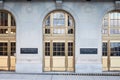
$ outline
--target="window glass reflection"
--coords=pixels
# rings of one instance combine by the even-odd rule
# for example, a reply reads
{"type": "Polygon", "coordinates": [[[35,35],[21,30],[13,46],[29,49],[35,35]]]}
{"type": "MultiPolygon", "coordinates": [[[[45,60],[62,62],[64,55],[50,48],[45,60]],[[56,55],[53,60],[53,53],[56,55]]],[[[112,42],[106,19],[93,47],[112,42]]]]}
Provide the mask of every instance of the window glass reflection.
{"type": "Polygon", "coordinates": [[[120,28],[120,13],[119,12],[111,12],[111,13],[109,13],[104,17],[104,21],[103,21],[103,31],[102,30],[103,34],[106,34],[106,33],[109,34],[107,33],[109,30],[110,34],[120,34],[120,29],[119,28],[120,28]],[[109,27],[109,28],[106,28],[106,27],[109,27]],[[110,29],[109,28],[110,28],[110,29]]]}
{"type": "Polygon", "coordinates": [[[16,32],[16,28],[15,27],[16,25],[15,20],[11,14],[3,11],[1,11],[0,14],[0,34],[15,34],[16,32]],[[9,20],[8,18],[9,15],[9,20]],[[8,23],[9,23],[9,24],[8,25],[8,23]]]}
{"type": "Polygon", "coordinates": [[[45,42],[45,56],[50,56],[50,42],[45,42]]]}
{"type": "Polygon", "coordinates": [[[59,12],[53,14],[53,22],[54,26],[64,26],[65,24],[65,17],[64,13],[61,12],[57,13],[59,12]]]}
{"type": "Polygon", "coordinates": [[[118,12],[113,12],[111,13],[110,14],[110,27],[120,27],[120,23],[119,25],[120,21],[120,13],[118,12]]]}
{"type": "Polygon", "coordinates": [[[0,56],[7,56],[7,43],[1,42],[0,45],[0,56]]]}
{"type": "Polygon", "coordinates": [[[107,56],[107,43],[105,42],[103,42],[102,47],[102,54],[103,56],[107,56]]]}
{"type": "Polygon", "coordinates": [[[50,15],[45,22],[46,27],[47,26],[50,26],[50,15]]]}
{"type": "Polygon", "coordinates": [[[63,34],[61,35],[66,34],[74,34],[74,25],[72,16],[71,16],[68,14],[64,12],[60,11],[56,11],[51,13],[47,16],[49,17],[46,17],[44,24],[45,23],[44,29],[44,33],[48,35],[49,34],[61,34],[59,35],[63,34]]]}
{"type": "Polygon", "coordinates": [[[65,32],[65,30],[63,29],[54,29],[53,33],[56,34],[64,34],[65,32]]]}
{"type": "Polygon", "coordinates": [[[16,29],[11,29],[11,34],[15,34],[16,33],[16,29]]]}
{"type": "Polygon", "coordinates": [[[120,19],[120,13],[118,13],[118,19],[120,19]]]}
{"type": "Polygon", "coordinates": [[[2,12],[0,12],[0,26],[8,26],[8,13],[2,12]]]}
{"type": "Polygon", "coordinates": [[[104,22],[104,27],[108,27],[108,20],[105,19],[104,22]]]}
{"type": "Polygon", "coordinates": [[[16,43],[15,42],[11,42],[11,56],[14,56],[16,52],[16,43]]]}
{"type": "Polygon", "coordinates": [[[108,32],[108,30],[107,29],[103,29],[102,32],[103,34],[107,34],[108,32]]]}
{"type": "Polygon", "coordinates": [[[68,29],[68,34],[73,34],[73,29],[68,29]]]}
{"type": "Polygon", "coordinates": [[[110,34],[120,34],[120,29],[110,29],[110,34]]]}
{"type": "Polygon", "coordinates": [[[8,34],[8,29],[0,29],[0,34],[8,34]]]}
{"type": "Polygon", "coordinates": [[[65,56],[65,43],[54,42],[53,45],[53,56],[65,56]]]}
{"type": "Polygon", "coordinates": [[[114,18],[114,19],[118,19],[118,13],[116,11],[114,14],[113,12],[114,18]]]}
{"type": "Polygon", "coordinates": [[[120,42],[113,42],[110,44],[111,48],[111,56],[120,56],[120,42]]]}
{"type": "Polygon", "coordinates": [[[16,26],[15,19],[14,20],[13,16],[11,16],[11,26],[16,26]]]}
{"type": "Polygon", "coordinates": [[[73,42],[68,42],[68,56],[73,56],[73,42]]]}
{"type": "Polygon", "coordinates": [[[68,26],[72,26],[73,25],[72,21],[73,22],[71,17],[69,15],[68,17],[68,26]]]}

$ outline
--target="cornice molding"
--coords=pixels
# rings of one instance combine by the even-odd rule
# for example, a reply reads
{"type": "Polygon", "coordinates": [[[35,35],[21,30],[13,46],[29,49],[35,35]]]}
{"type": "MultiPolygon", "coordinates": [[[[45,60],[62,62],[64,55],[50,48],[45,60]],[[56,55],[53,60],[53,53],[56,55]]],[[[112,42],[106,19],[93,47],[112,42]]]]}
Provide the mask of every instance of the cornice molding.
{"type": "Polygon", "coordinates": [[[3,9],[3,0],[0,0],[0,9],[3,9]]]}
{"type": "Polygon", "coordinates": [[[62,7],[63,0],[55,0],[55,4],[57,9],[61,9],[62,7]]]}
{"type": "Polygon", "coordinates": [[[116,0],[115,3],[115,7],[116,9],[120,9],[120,1],[116,0]]]}

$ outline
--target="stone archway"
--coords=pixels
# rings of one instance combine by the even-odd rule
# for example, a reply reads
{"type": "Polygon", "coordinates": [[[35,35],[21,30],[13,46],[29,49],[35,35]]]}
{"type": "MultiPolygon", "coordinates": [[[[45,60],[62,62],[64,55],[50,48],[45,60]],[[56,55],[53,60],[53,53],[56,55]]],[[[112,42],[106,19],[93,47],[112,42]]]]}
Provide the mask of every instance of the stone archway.
{"type": "Polygon", "coordinates": [[[120,36],[119,38],[120,34],[120,12],[118,10],[114,10],[112,11],[111,11],[105,15],[103,22],[103,26],[102,31],[103,31],[102,33],[102,37],[103,41],[102,39],[103,48],[102,51],[103,49],[102,53],[103,57],[102,58],[103,66],[103,70],[111,71],[111,70],[113,71],[120,70],[120,62],[119,64],[120,60],[120,36]]]}
{"type": "Polygon", "coordinates": [[[74,41],[75,29],[74,30],[75,25],[73,17],[68,13],[64,11],[60,10],[55,10],[57,11],[52,11],[52,12],[48,14],[44,20],[43,25],[43,38],[44,54],[44,71],[74,71],[74,60],[75,52],[74,47],[75,49],[74,43],[75,45],[74,41]]]}
{"type": "Polygon", "coordinates": [[[15,70],[15,58],[14,54],[16,53],[16,23],[13,15],[9,12],[5,10],[0,10],[0,70],[15,70]]]}

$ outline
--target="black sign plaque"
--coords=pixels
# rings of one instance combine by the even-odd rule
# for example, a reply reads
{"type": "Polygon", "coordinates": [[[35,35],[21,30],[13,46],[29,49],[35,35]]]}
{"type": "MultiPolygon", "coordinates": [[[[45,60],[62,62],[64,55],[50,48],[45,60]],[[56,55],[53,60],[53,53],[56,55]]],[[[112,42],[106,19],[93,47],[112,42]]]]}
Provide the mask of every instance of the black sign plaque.
{"type": "Polygon", "coordinates": [[[97,54],[97,48],[80,48],[80,54],[97,54]]]}
{"type": "Polygon", "coordinates": [[[22,48],[20,49],[21,53],[22,54],[38,54],[38,48],[22,48]]]}

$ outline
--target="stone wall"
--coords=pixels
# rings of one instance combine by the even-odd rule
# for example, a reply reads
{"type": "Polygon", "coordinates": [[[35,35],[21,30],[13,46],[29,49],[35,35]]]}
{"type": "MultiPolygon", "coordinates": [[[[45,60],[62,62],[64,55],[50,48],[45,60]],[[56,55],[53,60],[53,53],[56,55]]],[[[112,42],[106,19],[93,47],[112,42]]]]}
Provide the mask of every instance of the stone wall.
{"type": "MultiPolygon", "coordinates": [[[[76,0],[75,2],[67,1],[63,2],[62,7],[58,9],[60,10],[64,10],[71,14],[73,17],[75,21],[75,72],[78,73],[87,73],[102,72],[102,47],[102,23],[104,15],[109,11],[114,10],[114,2],[80,2],[76,0]],[[97,54],[80,54],[80,48],[97,48],[98,52],[97,54]]],[[[17,48],[16,53],[17,53],[16,60],[16,72],[27,73],[39,73],[43,72],[43,34],[42,27],[45,16],[49,13],[54,10],[57,10],[55,4],[55,2],[49,1],[45,0],[47,1],[28,2],[24,1],[20,2],[14,2],[16,1],[10,2],[4,2],[4,7],[3,9],[8,11],[12,13],[14,15],[17,25],[16,44],[17,48]],[[20,48],[38,48],[38,54],[20,54],[20,48]]]]}

